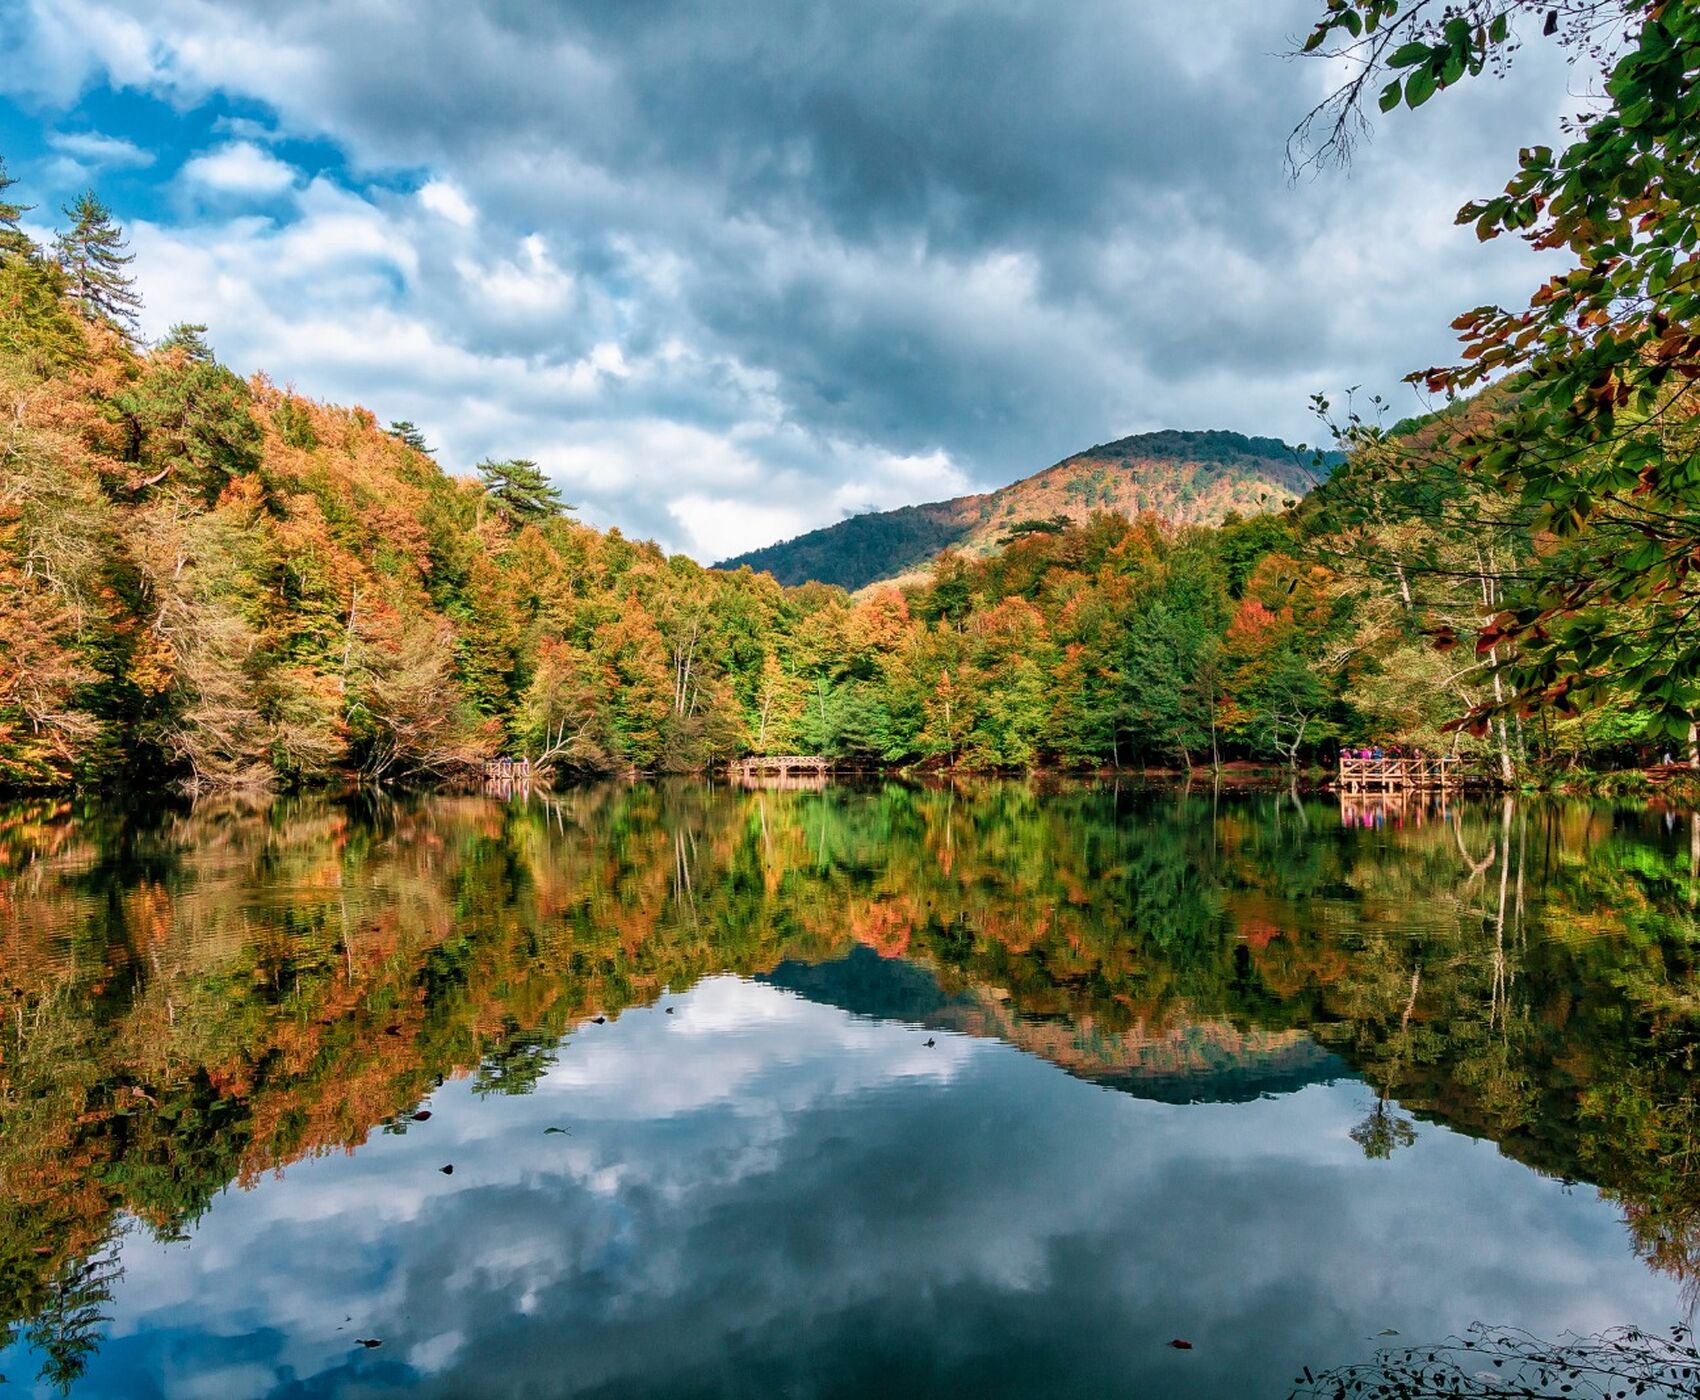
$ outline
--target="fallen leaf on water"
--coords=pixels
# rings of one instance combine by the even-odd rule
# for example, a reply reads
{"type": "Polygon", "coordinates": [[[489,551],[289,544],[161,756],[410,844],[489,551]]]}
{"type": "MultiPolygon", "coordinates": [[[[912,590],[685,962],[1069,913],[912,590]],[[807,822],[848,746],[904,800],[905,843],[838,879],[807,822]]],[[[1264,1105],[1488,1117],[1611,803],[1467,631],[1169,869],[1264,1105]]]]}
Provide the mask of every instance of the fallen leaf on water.
{"type": "Polygon", "coordinates": [[[443,1175],[452,1175],[454,1170],[453,1164],[447,1164],[438,1169],[443,1175]]]}
{"type": "Polygon", "coordinates": [[[376,1348],[382,1345],[381,1339],[372,1338],[357,1338],[355,1344],[368,1349],[376,1348]]]}
{"type": "Polygon", "coordinates": [[[606,1016],[600,1015],[594,1018],[593,1017],[593,1022],[598,1025],[605,1024],[607,1019],[606,1016]]]}
{"type": "Polygon", "coordinates": [[[570,1130],[557,1126],[551,1126],[544,1129],[545,1135],[552,1134],[568,1134],[570,1130]]]}
{"type": "Polygon", "coordinates": [[[1167,1345],[1175,1349],[1189,1350],[1193,1348],[1193,1343],[1187,1340],[1179,1338],[1174,1338],[1169,1341],[1167,1345]]]}
{"type": "Polygon", "coordinates": [[[431,1110],[421,1110],[414,1113],[412,1116],[413,1121],[422,1122],[429,1120],[432,1116],[431,1110]]]}
{"type": "Polygon", "coordinates": [[[1399,1335],[1397,1329],[1387,1328],[1377,1334],[1380,1336],[1394,1336],[1399,1335]]]}

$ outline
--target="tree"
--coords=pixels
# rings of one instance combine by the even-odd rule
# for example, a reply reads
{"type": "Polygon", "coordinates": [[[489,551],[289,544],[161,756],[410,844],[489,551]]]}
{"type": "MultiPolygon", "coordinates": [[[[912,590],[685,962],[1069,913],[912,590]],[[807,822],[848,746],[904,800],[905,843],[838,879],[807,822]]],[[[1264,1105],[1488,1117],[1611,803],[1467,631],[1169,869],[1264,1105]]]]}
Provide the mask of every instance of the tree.
{"type": "Polygon", "coordinates": [[[1381,110],[1419,106],[1469,76],[1504,72],[1529,26],[1601,70],[1602,99],[1572,120],[1567,148],[1525,147],[1502,194],[1467,204],[1457,215],[1485,240],[1514,232],[1539,250],[1565,249],[1577,265],[1541,284],[1525,309],[1477,306],[1453,322],[1465,345],[1461,364],[1412,375],[1434,392],[1455,396],[1500,379],[1515,389],[1491,424],[1470,437],[1468,469],[1538,509],[1537,523],[1559,543],[1536,554],[1530,574],[1478,630],[1478,650],[1493,653],[1507,692],[1475,706],[1468,721],[1480,733],[1491,717],[1544,704],[1571,711],[1581,697],[1619,686],[1639,698],[1669,737],[1689,741],[1700,705],[1700,578],[1691,573],[1700,545],[1700,275],[1693,234],[1700,201],[1700,8],[1693,0],[1465,0],[1441,8],[1425,0],[1402,8],[1391,0],[1330,0],[1303,49],[1347,65],[1352,76],[1301,124],[1294,136],[1312,159],[1345,155],[1363,124],[1362,103],[1378,89],[1381,110]]]}
{"type": "Polygon", "coordinates": [[[216,363],[216,356],[206,337],[208,326],[201,323],[178,322],[171,326],[166,335],[159,343],[158,349],[181,354],[188,361],[204,364],[216,363]]]}
{"type": "Polygon", "coordinates": [[[15,258],[32,258],[38,252],[33,242],[20,226],[22,216],[34,207],[13,202],[7,197],[7,191],[18,182],[8,174],[4,160],[0,157],[0,265],[15,258]]]}
{"type": "Polygon", "coordinates": [[[189,331],[189,340],[178,340],[167,354],[150,358],[140,375],[111,400],[128,435],[127,462],[137,469],[124,483],[135,493],[171,480],[200,494],[210,506],[229,481],[259,467],[264,436],[252,414],[253,396],[248,384],[217,363],[193,327],[179,329],[189,331]]]}
{"type": "Polygon", "coordinates": [[[55,263],[36,256],[0,257],[0,355],[36,378],[48,378],[84,361],[88,350],[82,322],[69,308],[64,295],[64,275],[55,263]]]}
{"type": "Polygon", "coordinates": [[[479,464],[477,470],[497,509],[516,524],[537,523],[572,510],[535,462],[529,459],[487,460],[479,464]]]}
{"type": "Polygon", "coordinates": [[[542,644],[536,670],[514,717],[521,747],[539,769],[604,771],[613,766],[604,719],[603,698],[596,683],[596,668],[591,657],[563,642],[552,639],[542,644]]]}
{"type": "Polygon", "coordinates": [[[403,616],[387,606],[380,606],[360,620],[354,633],[348,691],[348,724],[357,748],[362,776],[374,781],[411,778],[442,778],[472,772],[493,749],[492,736],[465,713],[455,673],[453,640],[446,622],[403,616]]]}
{"type": "Polygon", "coordinates": [[[389,434],[408,448],[426,455],[434,455],[434,450],[428,446],[421,430],[409,420],[393,420],[389,426],[389,434]]]}
{"type": "Polygon", "coordinates": [[[1295,774],[1304,742],[1321,737],[1319,721],[1329,703],[1329,695],[1318,677],[1316,657],[1309,655],[1305,636],[1296,625],[1289,607],[1276,612],[1249,596],[1241,604],[1228,631],[1225,648],[1230,667],[1227,683],[1230,719],[1259,746],[1277,752],[1295,774]]]}
{"type": "Polygon", "coordinates": [[[1120,671],[1122,685],[1121,722],[1138,747],[1176,758],[1190,771],[1193,755],[1208,745],[1210,737],[1209,697],[1196,685],[1207,650],[1213,647],[1216,636],[1204,632],[1200,619],[1188,616],[1160,600],[1131,619],[1123,649],[1120,671]]]}
{"type": "Polygon", "coordinates": [[[62,210],[72,225],[56,237],[54,248],[58,260],[67,277],[69,293],[89,317],[109,325],[127,337],[134,336],[141,297],[134,289],[134,279],[126,270],[135,258],[127,249],[122,228],[112,217],[109,208],[90,190],[62,210]]]}

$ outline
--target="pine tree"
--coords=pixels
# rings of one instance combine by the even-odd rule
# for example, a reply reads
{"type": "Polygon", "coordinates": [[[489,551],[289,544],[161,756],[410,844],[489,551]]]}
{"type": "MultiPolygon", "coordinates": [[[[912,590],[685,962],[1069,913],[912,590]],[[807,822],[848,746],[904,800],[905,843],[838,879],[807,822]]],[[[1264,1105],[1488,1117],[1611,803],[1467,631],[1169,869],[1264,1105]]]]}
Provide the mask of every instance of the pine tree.
{"type": "Polygon", "coordinates": [[[390,435],[411,449],[426,455],[434,455],[434,450],[428,446],[422,431],[411,420],[391,420],[388,431],[390,435]]]}
{"type": "Polygon", "coordinates": [[[478,471],[487,490],[500,510],[517,524],[536,522],[572,510],[534,461],[527,459],[513,459],[501,462],[486,460],[478,465],[478,471]]]}
{"type": "Polygon", "coordinates": [[[91,190],[63,210],[73,225],[55,239],[55,252],[68,280],[70,294],[90,317],[103,321],[127,336],[134,335],[141,298],[134,288],[134,278],[125,270],[135,257],[127,251],[122,228],[112,217],[110,211],[91,190]]]}
{"type": "Polygon", "coordinates": [[[7,197],[7,190],[18,181],[8,175],[3,158],[0,158],[0,264],[14,257],[29,257],[36,251],[33,243],[20,227],[21,217],[33,207],[11,202],[7,197]]]}
{"type": "Polygon", "coordinates": [[[206,338],[208,327],[201,323],[180,322],[173,325],[159,344],[159,349],[181,351],[189,361],[201,364],[216,364],[216,356],[206,338]]]}

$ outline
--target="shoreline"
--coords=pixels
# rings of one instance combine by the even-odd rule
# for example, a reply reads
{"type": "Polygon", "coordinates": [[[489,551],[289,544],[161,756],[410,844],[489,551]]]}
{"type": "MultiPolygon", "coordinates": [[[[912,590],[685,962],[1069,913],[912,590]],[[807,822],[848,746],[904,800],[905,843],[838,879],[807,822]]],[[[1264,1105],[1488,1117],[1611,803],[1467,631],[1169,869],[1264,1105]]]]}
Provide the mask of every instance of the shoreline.
{"type": "MultiPolygon", "coordinates": [[[[1235,792],[1300,792],[1308,796],[1337,795],[1361,801],[1403,802],[1440,795],[1438,789],[1340,794],[1333,770],[1313,765],[1296,771],[1242,760],[1213,767],[1070,767],[972,768],[937,765],[832,765],[805,774],[739,773],[736,758],[689,770],[574,770],[552,778],[546,769],[527,779],[481,778],[471,775],[426,782],[364,783],[352,779],[299,785],[256,783],[197,787],[187,783],[91,786],[65,785],[0,788],[0,803],[84,798],[125,803],[249,797],[424,793],[453,794],[563,791],[601,782],[655,782],[690,780],[746,786],[754,790],[817,789],[836,781],[896,781],[926,785],[993,780],[1044,783],[1121,782],[1161,789],[1208,787],[1235,792]]],[[[1630,799],[1686,807],[1700,807],[1700,769],[1674,764],[1628,769],[1582,770],[1532,776],[1513,786],[1485,776],[1450,790],[1452,796],[1533,796],[1584,799],[1630,799]]]]}

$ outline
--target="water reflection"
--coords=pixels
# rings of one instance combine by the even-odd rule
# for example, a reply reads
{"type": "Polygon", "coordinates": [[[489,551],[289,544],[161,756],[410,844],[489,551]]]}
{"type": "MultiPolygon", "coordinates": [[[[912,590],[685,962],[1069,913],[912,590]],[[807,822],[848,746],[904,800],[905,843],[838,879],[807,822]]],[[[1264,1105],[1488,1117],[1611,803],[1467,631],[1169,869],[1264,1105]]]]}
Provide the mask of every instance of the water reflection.
{"type": "Polygon", "coordinates": [[[584,789],[555,798],[238,802],[153,814],[36,803],[0,813],[0,1313],[19,1333],[0,1371],[103,1393],[731,1393],[1275,1393],[1301,1363],[1350,1358],[1383,1326],[1437,1336],[1482,1315],[1551,1329],[1661,1321],[1695,1271],[1700,1188],[1692,1173],[1696,880],[1691,816],[1601,808],[1467,804],[1363,814],[1318,803],[1018,785],[741,790],[682,784],[584,789]]]}

